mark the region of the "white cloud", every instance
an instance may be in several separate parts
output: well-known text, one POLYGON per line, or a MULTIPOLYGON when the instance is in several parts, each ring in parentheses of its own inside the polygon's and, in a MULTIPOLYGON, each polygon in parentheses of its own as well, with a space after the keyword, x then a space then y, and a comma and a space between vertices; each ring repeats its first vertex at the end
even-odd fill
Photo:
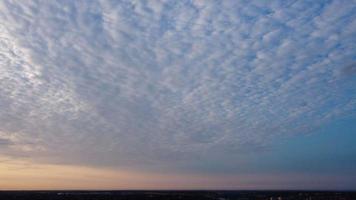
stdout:
POLYGON ((279 1, 270 3, 225 1, 221 3, 213 1, 194 1, 190 3, 182 1, 129 1, 120 3, 115 1, 1 1, 0 14, 1 21, 0 42, 0 130, 8 134, 21 134, 20 139, 40 148, 32 150, 32 156, 43 158, 47 161, 84 163, 120 166, 142 163, 188 160, 193 161, 197 158, 207 159, 213 156, 225 162, 240 152, 253 151, 268 144, 273 138, 304 133, 339 116, 355 112, 355 96, 345 92, 356 89, 354 79, 336 75, 340 70, 354 62, 355 29, 348 28, 354 24, 354 4, 349 1, 327 3, 315 2, 301 2, 291 3, 279 1))

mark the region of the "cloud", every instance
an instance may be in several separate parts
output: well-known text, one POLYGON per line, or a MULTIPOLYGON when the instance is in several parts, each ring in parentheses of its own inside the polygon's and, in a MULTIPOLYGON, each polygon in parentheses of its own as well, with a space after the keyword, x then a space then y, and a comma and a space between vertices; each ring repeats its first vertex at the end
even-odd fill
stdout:
POLYGON ((11 144, 11 141, 7 139, 0 138, 0 146, 7 146, 11 144))
POLYGON ((342 76, 352 76, 356 75, 356 63, 352 63, 352 64, 347 65, 342 68, 339 72, 338 74, 342 76))
POLYGON ((256 1, 246 3, 231 1, 218 2, 184 1, 60 1, 56 2, 40 1, 1 1, 0 6, 0 46, 0 131, 17 138, 18 147, 26 143, 26 148, 13 148, 3 154, 30 154, 35 159, 52 162, 113 166, 159 168, 164 164, 171 168, 216 160, 222 163, 236 164, 241 161, 231 161, 242 153, 261 150, 276 138, 306 133, 340 116, 355 113, 355 95, 345 93, 356 89, 354 80, 334 76, 340 67, 354 62, 355 48, 354 11, 355 7, 351 1, 313 2, 296 2, 278 1, 267 3, 256 1))

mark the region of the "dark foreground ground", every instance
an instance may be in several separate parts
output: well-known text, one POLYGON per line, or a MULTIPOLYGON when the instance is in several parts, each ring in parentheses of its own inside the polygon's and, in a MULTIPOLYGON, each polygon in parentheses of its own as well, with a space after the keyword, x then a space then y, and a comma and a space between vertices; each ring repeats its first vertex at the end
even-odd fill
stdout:
POLYGON ((197 200, 206 199, 229 200, 356 200, 356 192, 341 192, 295 191, 0 191, 0 200, 68 200, 66 199, 75 200, 115 200, 126 199, 130 200, 143 199, 162 199, 177 200, 192 199, 197 200))

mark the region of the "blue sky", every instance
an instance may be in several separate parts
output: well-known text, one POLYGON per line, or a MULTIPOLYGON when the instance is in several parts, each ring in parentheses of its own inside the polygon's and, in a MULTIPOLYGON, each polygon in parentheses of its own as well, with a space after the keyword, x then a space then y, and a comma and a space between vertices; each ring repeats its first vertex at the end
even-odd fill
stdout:
MULTIPOLYGON (((132 169, 142 172, 182 174, 193 173, 215 175, 278 174, 278 177, 318 177, 324 181, 308 186, 309 178, 285 184, 290 188, 319 188, 356 189, 356 150, 353 144, 356 139, 356 2, 351 0, 317 1, 161 1, 157 0, 151 1, 11 1, 5 0, 0 2, 0 155, 13 160, 26 158, 38 163, 117 169, 132 169)), ((268 188, 261 175, 260 184, 258 178, 253 180, 259 188, 268 188)), ((221 184, 220 188, 232 186, 221 184)))

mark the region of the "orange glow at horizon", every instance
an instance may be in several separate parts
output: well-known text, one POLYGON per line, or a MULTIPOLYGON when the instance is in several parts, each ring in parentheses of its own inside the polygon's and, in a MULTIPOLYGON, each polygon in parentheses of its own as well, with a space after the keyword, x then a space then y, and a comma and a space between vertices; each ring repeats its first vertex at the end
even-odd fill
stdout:
POLYGON ((125 188, 130 186, 134 180, 138 179, 137 175, 128 172, 105 170, 78 166, 60 165, 38 164, 25 161, 9 161, 11 162, 0 163, 0 189, 75 189, 100 189, 117 187, 118 188, 125 188))
POLYGON ((214 188, 208 180, 213 180, 215 186, 221 184, 220 180, 210 177, 191 175, 158 174, 156 173, 145 173, 141 172, 98 168, 93 168, 80 166, 64 165, 59 165, 36 163, 26 160, 17 160, 6 158, 0 159, 0 190, 43 190, 90 189, 96 190, 125 189, 184 189, 207 188, 214 188))

